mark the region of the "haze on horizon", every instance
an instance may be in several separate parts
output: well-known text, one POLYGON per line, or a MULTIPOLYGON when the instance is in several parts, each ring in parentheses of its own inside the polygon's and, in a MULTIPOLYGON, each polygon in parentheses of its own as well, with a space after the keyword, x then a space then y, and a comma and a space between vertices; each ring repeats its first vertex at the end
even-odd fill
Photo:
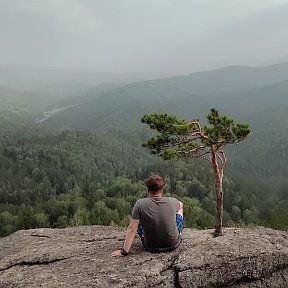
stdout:
POLYGON ((0 0, 0 33, 1 37, 0 56, 0 65, 31 65, 67 68, 93 69, 99 71, 123 73, 130 72, 152 72, 172 74, 183 74, 206 69, 211 69, 229 65, 255 65, 282 57, 288 60, 288 40, 287 36, 288 18, 288 0, 176 0, 48 0, 44 1, 32 0, 0 0))

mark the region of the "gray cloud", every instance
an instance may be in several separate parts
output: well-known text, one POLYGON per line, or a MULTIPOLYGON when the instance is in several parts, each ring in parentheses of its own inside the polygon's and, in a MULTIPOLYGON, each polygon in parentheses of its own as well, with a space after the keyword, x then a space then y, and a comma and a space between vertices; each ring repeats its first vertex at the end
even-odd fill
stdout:
POLYGON ((199 69, 210 68, 221 62, 230 64, 241 59, 250 59, 261 60, 279 57, 288 53, 288 40, 284 37, 286 27, 288 27, 288 0, 218 0, 64 0, 0 0, 0 65, 46 65, 60 67, 90 68, 103 71, 118 72, 159 71, 171 73, 188 73, 199 69))

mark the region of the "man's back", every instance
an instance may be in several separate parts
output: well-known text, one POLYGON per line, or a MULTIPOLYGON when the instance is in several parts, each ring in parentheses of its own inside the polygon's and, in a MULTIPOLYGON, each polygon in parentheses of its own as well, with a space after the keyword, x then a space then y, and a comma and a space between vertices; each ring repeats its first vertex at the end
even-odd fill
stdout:
POLYGON ((181 241, 181 238, 178 231, 175 219, 176 219, 176 213, 179 208, 179 202, 177 199, 170 197, 147 197, 149 198, 140 199, 136 202, 132 212, 132 219, 139 219, 144 229, 144 244, 147 249, 154 251, 166 251, 174 248, 178 246, 181 241))

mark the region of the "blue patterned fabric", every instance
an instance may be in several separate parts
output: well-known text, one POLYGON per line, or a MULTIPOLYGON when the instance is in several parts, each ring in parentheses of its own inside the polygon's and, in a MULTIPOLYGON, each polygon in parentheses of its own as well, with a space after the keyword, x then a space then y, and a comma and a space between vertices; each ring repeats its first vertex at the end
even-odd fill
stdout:
POLYGON ((138 227, 137 232, 141 239, 144 238, 144 229, 141 223, 141 221, 138 225, 138 227))
MULTIPOLYGON (((176 214, 176 223, 179 234, 180 235, 182 234, 184 226, 183 222, 183 218, 180 214, 176 214)), ((145 238, 144 237, 144 229, 141 223, 141 221, 138 226, 137 232, 141 239, 145 238)))
POLYGON ((180 214, 176 214, 176 223, 179 233, 179 235, 181 235, 183 231, 184 226, 183 222, 183 218, 180 214))

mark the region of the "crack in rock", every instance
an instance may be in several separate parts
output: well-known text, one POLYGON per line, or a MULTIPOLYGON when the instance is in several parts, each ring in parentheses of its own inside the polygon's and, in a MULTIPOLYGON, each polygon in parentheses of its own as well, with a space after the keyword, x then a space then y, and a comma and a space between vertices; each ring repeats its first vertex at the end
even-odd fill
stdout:
POLYGON ((279 268, 273 271, 267 275, 265 275, 267 277, 263 277, 264 275, 262 275, 259 277, 250 276, 246 275, 241 278, 240 278, 234 282, 230 283, 229 282, 229 287, 233 287, 233 285, 238 284, 252 283, 255 281, 262 281, 262 282, 272 277, 273 275, 274 274, 279 272, 279 274, 284 283, 286 283, 287 282, 285 278, 282 273, 284 270, 288 268, 288 266, 279 269, 279 268))
MULTIPOLYGON (((267 274, 261 274, 257 276, 249 275, 244 275, 241 277, 232 281, 227 281, 226 283, 218 284, 214 283, 214 285, 216 285, 212 287, 235 287, 233 285, 241 284, 252 283, 256 281, 263 281, 263 280, 271 278, 274 274, 279 272, 280 275, 284 282, 285 283, 287 282, 285 278, 282 273, 282 271, 286 272, 285 271, 288 267, 288 265, 278 265, 272 270, 267 274)), ((177 274, 178 278, 176 283, 175 281, 175 285, 178 283, 178 284, 179 285, 174 287, 182 287, 181 283, 180 282, 180 277, 179 273, 182 272, 190 271, 192 274, 194 270, 195 271, 200 270, 200 271, 204 270, 205 271, 205 266, 201 266, 200 268, 192 268, 194 267, 184 269, 180 269, 176 267, 172 267, 177 274)), ((245 257, 238 257, 241 258, 247 258, 245 257)), ((207 287, 211 287, 213 286, 207 286, 207 287)))
POLYGON ((113 240, 117 239, 117 241, 124 241, 124 238, 120 238, 120 239, 116 236, 112 237, 105 237, 90 239, 83 239, 80 241, 85 242, 91 243, 89 242, 95 242, 109 240, 113 240))
POLYGON ((4 268, 0 268, 0 272, 3 271, 5 271, 17 266, 29 266, 42 265, 46 265, 61 261, 69 259, 75 257, 73 256, 68 256, 70 257, 59 258, 48 260, 42 260, 28 261, 24 260, 20 262, 12 263, 11 263, 5 267, 4 268))
MULTIPOLYGON (((286 282, 286 280, 283 274, 282 275, 282 271, 281 270, 280 275, 284 282, 286 282)), ((283 268, 283 270, 284 270, 284 269, 283 268)))
POLYGON ((179 269, 175 266, 175 262, 179 259, 180 252, 179 252, 175 255, 170 259, 169 259, 167 264, 170 264, 166 267, 161 270, 160 275, 163 275, 165 272, 172 271, 174 280, 174 287, 176 288, 180 288, 182 287, 179 280, 179 269))
POLYGON ((30 234, 31 237, 35 237, 44 238, 52 238, 50 236, 37 234, 30 234))

